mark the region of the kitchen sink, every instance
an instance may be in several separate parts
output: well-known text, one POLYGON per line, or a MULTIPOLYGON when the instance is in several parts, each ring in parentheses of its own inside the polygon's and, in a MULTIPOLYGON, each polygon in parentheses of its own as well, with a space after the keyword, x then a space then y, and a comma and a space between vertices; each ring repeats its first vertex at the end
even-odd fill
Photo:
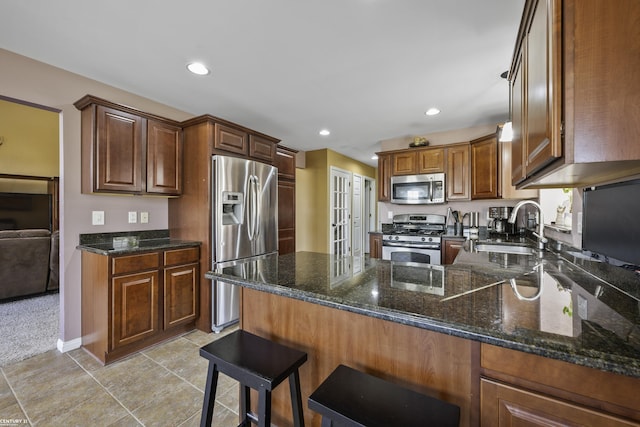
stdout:
POLYGON ((536 249, 528 246, 508 244, 482 243, 474 245, 474 249, 478 252, 489 252, 510 254, 525 255, 532 255, 536 253, 536 249))

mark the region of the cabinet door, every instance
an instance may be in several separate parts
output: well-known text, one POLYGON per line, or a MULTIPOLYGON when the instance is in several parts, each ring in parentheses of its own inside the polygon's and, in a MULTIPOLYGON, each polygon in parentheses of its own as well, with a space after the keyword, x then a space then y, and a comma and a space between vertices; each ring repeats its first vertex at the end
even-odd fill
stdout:
POLYGON ((199 268, 197 263, 177 266, 164 269, 164 329, 194 321, 197 315, 197 302, 199 274, 199 268))
POLYGON ((181 128, 156 121, 149 120, 147 124, 147 184, 146 189, 148 193, 155 193, 171 195, 179 195, 182 191, 182 154, 183 150, 182 133, 181 128))
POLYGON ((216 123, 215 128, 214 148, 246 156, 249 152, 248 145, 248 134, 242 130, 216 123))
POLYGON ((146 121, 138 116, 102 106, 98 106, 96 110, 97 114, 97 125, 95 142, 94 177, 94 191, 119 192, 141 192, 144 187, 143 165, 144 161, 143 140, 146 121))
POLYGON ((278 169, 278 175, 279 179, 284 179, 295 180, 295 170, 296 158, 295 160, 296 150, 291 150, 285 147, 278 146, 276 150, 276 155, 274 160, 274 164, 278 169))
POLYGON ((409 175, 416 174, 416 152, 414 151, 404 153, 396 153, 392 155, 392 169, 391 174, 392 176, 401 175, 409 175))
POLYGON ((446 181, 447 179, 447 200, 469 200, 470 196, 470 174, 469 151, 469 145, 453 147, 448 148, 448 152, 447 156, 448 160, 446 181))
POLYGON ((562 150, 560 135, 560 78, 555 76, 559 73, 560 65, 559 52, 560 34, 559 25, 554 16, 554 9, 556 5, 556 0, 539 0, 535 8, 526 40, 525 82, 526 100, 525 154, 526 158, 525 168, 527 177, 561 156, 562 150), (554 38, 554 31, 558 32, 554 38))
POLYGON ((278 182, 278 232, 279 254, 285 254, 295 252, 295 182, 283 180, 278 182))
POLYGON ((391 200, 391 187, 390 183, 391 171, 391 155, 378 154, 378 199, 379 202, 387 202, 391 200))
POLYGON ((472 188, 471 199, 494 199, 498 197, 498 144, 496 136, 492 135, 485 138, 471 142, 471 184, 472 188))
POLYGON ((524 128, 525 122, 525 100, 523 80, 524 54, 526 47, 526 43, 523 43, 523 48, 518 57, 518 61, 512 78, 511 87, 512 119, 513 138, 511 144, 511 182, 514 187, 526 178, 524 163, 525 165, 524 153, 525 139, 526 133, 524 128))
POLYGON ((547 396, 531 392, 499 383, 486 379, 481 379, 481 425, 502 427, 517 426, 624 426, 637 426, 637 423, 629 422, 616 417, 547 396))
POLYGON ((382 258, 382 250, 383 242, 382 235, 377 233, 370 233, 370 258, 382 258))
POLYGON ((158 303, 159 277, 158 270, 112 278, 112 309, 111 342, 110 349, 112 350, 121 346, 144 339, 151 336, 157 332, 159 327, 158 303))
POLYGON ((444 265, 452 264, 462 247, 464 239, 454 239, 446 238, 442 240, 442 252, 443 250, 442 258, 443 262, 441 263, 444 265))
POLYGON ((275 161, 276 153, 276 142, 272 140, 260 136, 254 135, 249 135, 249 156, 253 159, 271 164, 275 161))
POLYGON ((435 149, 422 150, 417 152, 417 159, 418 167, 417 172, 421 174, 430 173, 438 173, 445 172, 445 152, 443 148, 433 148, 435 149))

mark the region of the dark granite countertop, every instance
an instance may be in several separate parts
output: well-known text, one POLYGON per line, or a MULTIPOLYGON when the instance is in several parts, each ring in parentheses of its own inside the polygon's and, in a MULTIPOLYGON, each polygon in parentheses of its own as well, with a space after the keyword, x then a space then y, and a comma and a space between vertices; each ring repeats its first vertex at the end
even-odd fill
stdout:
POLYGON ((175 249, 200 246, 202 242, 175 239, 169 238, 169 230, 150 230, 146 231, 119 232, 107 233, 102 233, 80 234, 80 243, 76 248, 82 250, 102 255, 122 255, 171 249, 175 249))
MULTIPOLYGON (((228 282, 254 289, 464 338, 531 353, 620 374, 640 378, 640 278, 636 272, 587 259, 574 251, 565 250, 537 252, 527 255, 477 251, 476 242, 468 241, 453 265, 443 266, 385 261, 366 257, 349 257, 338 259, 326 254, 303 252, 281 256, 274 255, 251 260, 255 268, 238 267, 242 264, 224 266, 205 275, 209 278, 223 278, 228 282)), ((527 242, 518 238, 512 244, 527 242)))

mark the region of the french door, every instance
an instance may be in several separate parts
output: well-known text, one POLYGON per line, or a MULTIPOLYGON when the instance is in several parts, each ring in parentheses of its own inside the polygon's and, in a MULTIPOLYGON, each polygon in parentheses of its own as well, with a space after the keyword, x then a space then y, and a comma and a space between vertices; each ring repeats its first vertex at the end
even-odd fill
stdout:
POLYGON ((330 220, 331 224, 330 231, 330 253, 340 256, 351 255, 351 173, 345 171, 337 168, 331 167, 330 181, 330 220))

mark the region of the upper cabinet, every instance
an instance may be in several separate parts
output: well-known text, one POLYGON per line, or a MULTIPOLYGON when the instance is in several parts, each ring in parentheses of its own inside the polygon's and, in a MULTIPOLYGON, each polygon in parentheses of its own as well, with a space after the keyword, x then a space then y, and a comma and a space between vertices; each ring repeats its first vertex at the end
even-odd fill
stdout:
POLYGON ((451 145, 447 149, 447 170, 446 174, 447 200, 470 200, 470 166, 469 159, 470 147, 469 143, 451 145))
POLYGON ((281 255, 295 252, 295 179, 296 157, 297 151, 283 146, 278 146, 274 165, 278 168, 278 251, 281 255))
POLYGON ((83 193, 158 194, 173 196, 180 195, 182 190, 182 131, 179 123, 87 95, 74 104, 81 111, 82 123, 81 137, 82 173, 81 189, 83 193))
POLYGON ((226 152, 265 163, 272 164, 277 160, 276 155, 276 148, 279 140, 269 137, 265 135, 256 133, 242 127, 227 122, 221 123, 221 120, 210 116, 203 116, 213 119, 215 128, 214 149, 226 152))
POLYGON ((410 149, 394 151, 391 155, 391 176, 433 173, 445 172, 445 152, 444 148, 427 148, 425 149, 410 149))
POLYGON ((541 188, 548 187, 581 187, 632 176, 640 173, 640 119, 636 107, 640 98, 640 81, 637 77, 637 71, 640 67, 640 55, 629 54, 640 50, 640 28, 637 24, 637 18, 640 14, 640 3, 636 0, 622 0, 614 2, 599 0, 527 0, 525 6, 510 72, 512 112, 514 139, 512 147, 512 183, 521 187, 541 188))
POLYGON ((498 143, 495 133, 485 137, 477 139, 471 142, 471 169, 472 173, 471 180, 472 184, 471 199, 494 199, 499 197, 498 172, 498 143))
POLYGON ((391 186, 390 182, 391 172, 391 159, 392 155, 383 153, 377 153, 378 157, 378 180, 377 184, 378 188, 378 201, 383 202, 389 202, 391 199, 391 186))

